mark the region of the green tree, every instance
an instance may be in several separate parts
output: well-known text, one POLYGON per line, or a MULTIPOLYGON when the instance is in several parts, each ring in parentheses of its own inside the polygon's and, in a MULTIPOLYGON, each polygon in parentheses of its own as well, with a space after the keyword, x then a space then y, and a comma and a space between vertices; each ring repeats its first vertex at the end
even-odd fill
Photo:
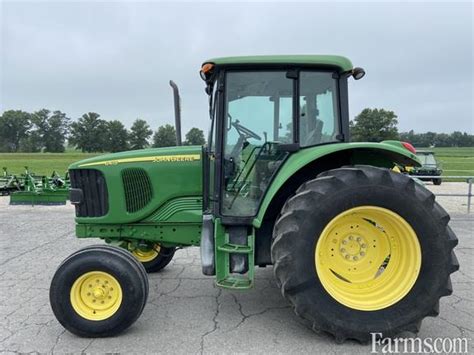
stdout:
POLYGON ((191 128, 189 132, 186 135, 184 144, 187 145, 204 145, 206 141, 205 140, 203 131, 197 128, 191 128))
POLYGON ((43 109, 33 113, 31 116, 31 121, 32 125, 27 138, 22 141, 22 151, 35 152, 43 150, 47 152, 53 152, 57 153, 64 152, 65 148, 65 140, 69 129, 70 121, 66 114, 59 111, 54 111, 51 115, 51 110, 43 109))
POLYGON ((171 125, 167 124, 163 126, 160 126, 153 136, 153 147, 165 147, 176 146, 176 132, 175 128, 171 125))
POLYGON ((131 149, 134 150, 146 148, 149 144, 148 140, 153 132, 150 127, 145 120, 140 119, 136 119, 133 124, 130 131, 129 140, 131 149))
POLYGON ((52 113, 47 122, 47 126, 43 136, 45 151, 48 152, 60 153, 65 151, 65 142, 67 135, 69 131, 70 123, 70 118, 66 116, 66 114, 58 110, 52 113))
POLYGON ((129 149, 128 140, 128 132, 124 125, 120 121, 116 120, 111 121, 107 122, 107 137, 105 149, 107 151, 113 152, 117 152, 124 151, 129 149))
POLYGON ((82 152, 101 152, 105 150, 106 142, 107 122, 99 118, 99 114, 92 112, 85 114, 77 121, 71 124, 71 130, 69 140, 69 142, 77 148, 81 149, 82 152))
POLYGON ((28 131, 31 126, 31 114, 20 110, 7 110, 0 117, 0 150, 8 152, 17 152, 20 147, 20 141, 28 136, 28 131))
POLYGON ((365 108, 360 114, 356 116, 353 122, 350 122, 351 136, 351 141, 359 141, 378 142, 384 140, 399 139, 399 136, 397 126, 398 123, 396 114, 392 111, 381 109, 373 109, 365 108))
POLYGON ((31 152, 35 153, 37 152, 41 152, 41 151, 43 147, 43 141, 41 136, 36 129, 28 133, 28 135, 20 140, 20 150, 23 152, 31 152))
POLYGON ((470 147, 474 146, 474 135, 463 132, 456 131, 449 134, 447 133, 436 133, 434 132, 416 133, 412 130, 408 132, 400 132, 400 140, 407 141, 411 143, 416 147, 428 147, 432 146, 441 147, 470 147))

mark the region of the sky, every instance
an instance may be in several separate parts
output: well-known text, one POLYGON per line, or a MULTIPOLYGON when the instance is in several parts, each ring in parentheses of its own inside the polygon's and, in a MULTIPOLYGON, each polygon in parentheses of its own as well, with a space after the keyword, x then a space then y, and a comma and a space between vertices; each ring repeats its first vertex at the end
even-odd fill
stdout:
POLYGON ((393 110, 398 116, 400 131, 437 132, 467 131, 474 134, 473 95, 473 3, 436 2, 410 3, 368 2, 364 3, 322 2, 287 3, 277 2, 193 2, 121 1, 117 2, 69 1, 0 1, 0 110, 19 109, 31 112, 43 108, 62 111, 75 120, 86 112, 97 112, 106 120, 118 119, 128 127, 137 118, 144 118, 155 129, 160 125, 174 122, 172 91, 168 83, 171 78, 179 85, 181 94, 183 133, 195 126, 206 130, 209 122, 206 96, 203 83, 198 74, 202 62, 209 58, 224 56, 266 54, 339 54, 350 58, 355 66, 362 66, 368 74, 360 81, 349 80, 350 113, 351 119, 366 107, 393 110))

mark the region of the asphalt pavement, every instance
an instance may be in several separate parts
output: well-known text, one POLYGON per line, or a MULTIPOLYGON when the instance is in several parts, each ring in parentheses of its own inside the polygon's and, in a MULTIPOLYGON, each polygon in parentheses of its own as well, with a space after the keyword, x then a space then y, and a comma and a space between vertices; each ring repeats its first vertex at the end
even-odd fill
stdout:
MULTIPOLYGON (((142 316, 133 326, 119 336, 105 339, 83 339, 68 333, 56 320, 50 308, 48 296, 50 281, 59 263, 76 249, 101 241, 93 240, 80 240, 74 237, 74 210, 72 206, 7 206, 8 198, 0 198, 0 341, 0 353, 170 353, 194 354, 199 353, 332 353, 369 354, 372 348, 350 341, 338 346, 331 337, 313 333, 305 322, 295 315, 281 295, 275 284, 271 267, 256 269, 256 288, 246 292, 222 290, 215 287, 213 278, 201 274, 198 247, 179 250, 170 265, 160 273, 150 275, 150 295, 142 316)), ((452 276, 454 295, 442 299, 440 317, 424 319, 419 337, 424 338, 430 337, 465 337, 469 339, 469 350, 473 353, 474 323, 474 302, 472 297, 474 289, 474 217, 455 212, 452 217, 451 226, 461 240, 456 250, 462 269, 452 276)))

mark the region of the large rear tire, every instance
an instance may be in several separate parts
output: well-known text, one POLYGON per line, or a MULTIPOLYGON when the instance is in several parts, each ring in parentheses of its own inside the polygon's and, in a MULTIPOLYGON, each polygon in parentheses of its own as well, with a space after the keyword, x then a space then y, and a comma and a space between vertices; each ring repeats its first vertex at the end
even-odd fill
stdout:
POLYGON ((457 238, 448 226, 449 216, 435 201, 431 192, 405 175, 374 167, 361 166, 336 169, 322 173, 315 179, 304 183, 285 204, 275 225, 272 252, 275 276, 283 294, 287 298, 297 314, 310 321, 314 330, 331 333, 339 343, 347 339, 354 339, 364 343, 370 341, 371 333, 380 332, 385 337, 396 336, 403 332, 417 333, 424 317, 437 315, 439 311, 439 299, 452 293, 450 274, 460 268, 452 250, 457 243, 457 238))
POLYGON ((148 293, 148 283, 143 266, 128 253, 116 247, 102 246, 89 246, 74 253, 61 263, 53 278, 50 289, 50 301, 53 312, 60 323, 72 333, 82 337, 104 337, 113 336, 123 331, 137 320, 144 308, 148 293))

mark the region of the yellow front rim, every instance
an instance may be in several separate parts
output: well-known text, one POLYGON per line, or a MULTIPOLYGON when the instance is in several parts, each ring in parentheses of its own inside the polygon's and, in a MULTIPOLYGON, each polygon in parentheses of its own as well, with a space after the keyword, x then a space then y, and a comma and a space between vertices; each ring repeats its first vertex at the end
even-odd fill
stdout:
POLYGON ((118 281, 113 276, 108 273, 100 271, 92 271, 84 274, 77 279, 72 286, 70 293, 70 299, 73 309, 82 317, 89 320, 98 321, 107 319, 116 313, 122 302, 122 290, 118 281))
POLYGON ((380 310, 393 305, 407 295, 415 283, 420 271, 422 258, 420 245, 416 234, 408 222, 396 213, 384 208, 372 206, 361 206, 346 211, 334 217, 324 229, 317 243, 315 253, 315 264, 318 277, 326 291, 338 302, 348 307, 359 310, 368 311, 380 310))
POLYGON ((158 244, 154 244, 153 247, 147 250, 143 250, 138 248, 134 249, 132 252, 136 259, 143 263, 144 262, 149 262, 153 260, 157 257, 158 257, 160 251, 160 247, 158 244))

